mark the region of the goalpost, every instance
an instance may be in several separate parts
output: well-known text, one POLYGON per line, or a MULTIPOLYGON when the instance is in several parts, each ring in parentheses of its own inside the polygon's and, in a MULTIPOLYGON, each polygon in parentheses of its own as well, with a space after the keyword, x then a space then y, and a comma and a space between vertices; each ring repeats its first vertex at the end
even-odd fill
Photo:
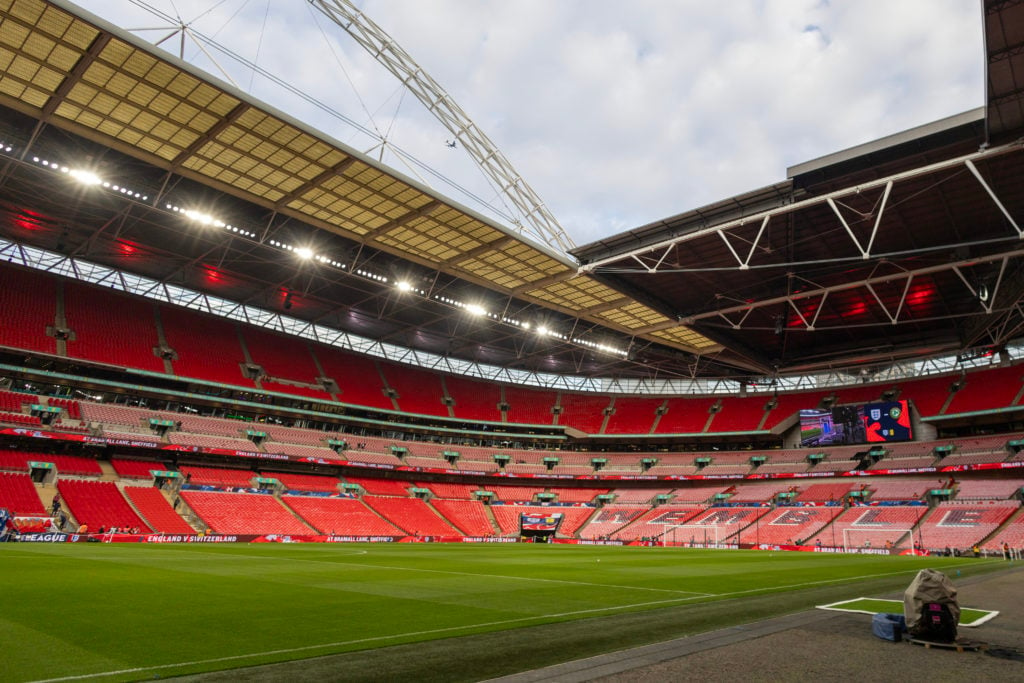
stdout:
POLYGON ((719 547, 720 535, 720 526, 716 525, 684 524, 664 524, 665 530, 662 535, 662 545, 675 544, 682 544, 688 547, 719 547))
POLYGON ((878 547, 885 547, 884 543, 878 546, 870 546, 870 540, 858 542, 857 535, 886 533, 887 534, 897 534, 894 538, 889 539, 892 548, 897 548, 906 540, 906 548, 915 549, 913 529, 909 528, 891 528, 893 529, 848 527, 843 530, 843 552, 850 552, 851 548, 878 547))

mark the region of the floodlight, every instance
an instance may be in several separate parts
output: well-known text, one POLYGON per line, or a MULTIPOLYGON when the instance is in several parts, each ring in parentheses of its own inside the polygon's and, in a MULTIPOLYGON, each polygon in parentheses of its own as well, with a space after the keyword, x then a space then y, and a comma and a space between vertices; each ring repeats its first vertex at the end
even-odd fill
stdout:
POLYGON ((477 304, 469 304, 465 306, 465 310, 471 314, 475 316, 483 316, 487 314, 487 311, 481 306, 477 304))
POLYGON ((294 249, 294 253, 303 259, 308 260, 313 258, 314 254, 311 248, 305 247, 299 247, 294 249))
POLYGON ((95 173, 77 169, 69 170, 69 175, 81 184, 90 186, 99 185, 103 182, 95 173))
POLYGON ((412 286, 409 282, 404 280, 396 281, 396 286, 398 290, 404 292, 408 292, 412 290, 412 286))

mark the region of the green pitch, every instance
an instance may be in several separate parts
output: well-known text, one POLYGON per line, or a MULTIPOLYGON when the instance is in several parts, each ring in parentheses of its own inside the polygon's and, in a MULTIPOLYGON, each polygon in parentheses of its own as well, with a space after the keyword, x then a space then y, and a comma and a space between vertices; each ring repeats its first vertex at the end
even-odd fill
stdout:
POLYGON ((371 680, 414 677, 418 680, 476 680, 810 608, 816 604, 903 589, 924 566, 961 569, 964 575, 1001 567, 1001 563, 959 558, 928 558, 714 550, 546 545, 204 545, 6 544, 0 547, 0 643, 0 680, 141 680, 302 659, 301 678, 371 680))
MULTIPOLYGON (((859 598, 820 606, 817 608, 826 610, 855 612, 869 614, 875 614, 881 612, 903 614, 903 602, 899 600, 864 598, 859 598)), ((986 622, 998 615, 998 611, 961 607, 959 626, 966 627, 974 627, 986 622)))

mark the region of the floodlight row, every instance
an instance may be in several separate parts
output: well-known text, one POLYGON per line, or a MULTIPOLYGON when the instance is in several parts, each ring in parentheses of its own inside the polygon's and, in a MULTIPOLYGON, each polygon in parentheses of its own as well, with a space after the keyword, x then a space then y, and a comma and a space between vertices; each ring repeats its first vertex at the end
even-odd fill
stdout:
MULTIPOLYGON (((128 187, 106 181, 94 172, 86 169, 73 168, 53 161, 34 156, 32 162, 68 176, 85 186, 95 186, 122 194, 128 197, 145 201, 149 199, 147 195, 128 187)), ((12 146, 0 144, 0 148, 7 152, 12 150, 12 146)))
MULTIPOLYGON (((574 343, 603 352, 627 356, 627 351, 585 339, 573 338, 542 325, 534 326, 529 322, 492 313, 479 303, 467 303, 442 295, 435 295, 433 299, 453 307, 461 309, 476 317, 484 317, 525 330, 535 330, 538 335, 574 343)), ((65 174, 86 186, 99 186, 135 199, 148 200, 148 196, 123 186, 112 184, 90 171, 68 167, 39 157, 33 157, 33 162, 65 174)), ((258 240, 255 232, 235 226, 204 212, 167 203, 165 208, 203 226, 212 226, 249 239, 258 240)), ((270 246, 292 253, 305 260, 311 260, 343 270, 347 270, 347 265, 324 255, 315 253, 310 247, 297 246, 274 239, 266 241, 270 246)), ((397 280, 393 282, 399 291, 428 297, 427 292, 404 280, 397 280)), ((387 285, 390 281, 388 277, 362 269, 356 269, 351 273, 387 285)), ((8 153, 14 149, 11 145, 0 141, 0 151, 8 153)))

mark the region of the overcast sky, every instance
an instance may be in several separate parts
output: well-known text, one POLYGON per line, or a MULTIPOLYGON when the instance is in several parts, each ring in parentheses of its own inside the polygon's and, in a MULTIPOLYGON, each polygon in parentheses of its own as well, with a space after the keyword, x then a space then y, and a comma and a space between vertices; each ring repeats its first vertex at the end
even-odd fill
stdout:
MULTIPOLYGON (((788 166, 984 105, 984 53, 979 0, 631 0, 359 0, 359 7, 398 42, 459 104, 512 162, 579 245, 785 179, 788 166)), ((361 125, 385 132, 390 141, 489 202, 497 197, 461 151, 444 144, 451 137, 400 84, 341 30, 300 0, 145 0, 331 106, 361 125)), ((376 143, 350 126, 222 57, 217 57, 241 88, 364 152, 376 143)), ((79 0, 83 7, 126 29, 167 25, 128 0, 79 0)), ((186 44, 186 58, 224 78, 191 41, 186 44)), ((481 208, 470 198, 431 180, 440 190, 472 208, 481 208)), ((383 160, 409 176, 414 173, 389 151, 383 160)), ((154 42, 169 30, 137 33, 154 42)), ((178 38, 163 45, 177 52, 178 38)))

